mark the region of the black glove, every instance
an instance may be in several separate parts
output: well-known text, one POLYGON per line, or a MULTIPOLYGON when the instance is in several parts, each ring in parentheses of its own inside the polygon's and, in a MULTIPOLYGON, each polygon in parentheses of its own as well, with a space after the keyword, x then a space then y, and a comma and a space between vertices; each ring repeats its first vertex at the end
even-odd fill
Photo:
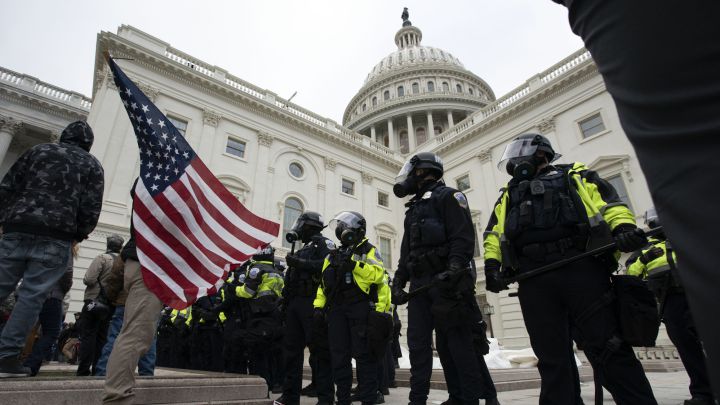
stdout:
POLYGON ((447 270, 438 274, 433 277, 440 287, 451 288, 455 283, 464 273, 468 268, 458 263, 450 263, 447 270))
POLYGON ((304 268, 308 266, 308 260, 303 258, 301 258, 296 255, 292 255, 288 254, 285 259, 288 266, 288 267, 297 268, 304 268))
POLYGON ((410 297, 408 293, 404 291, 402 287, 394 284, 392 288, 391 302, 395 305, 403 305, 408 302, 410 297))
POLYGON ((508 289, 507 283, 502 279, 500 270, 501 266, 500 262, 494 259, 489 259, 485 261, 484 273, 485 273, 486 290, 495 293, 508 289))
POLYGON ((615 242, 618 249, 623 252, 632 252, 645 246, 648 242, 646 237, 643 231, 633 226, 626 226, 615 230, 615 242))
POLYGON ((396 271, 394 278, 392 280, 392 285, 401 289, 404 289, 408 280, 406 276, 402 273, 400 271, 396 271))

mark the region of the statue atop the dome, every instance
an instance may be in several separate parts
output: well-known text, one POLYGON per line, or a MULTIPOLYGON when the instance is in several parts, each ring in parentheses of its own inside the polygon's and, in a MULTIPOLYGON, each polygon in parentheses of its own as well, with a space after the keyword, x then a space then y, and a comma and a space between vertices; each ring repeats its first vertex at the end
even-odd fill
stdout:
POLYGON ((410 21, 409 20, 409 12, 407 7, 404 7, 401 17, 403 21, 402 25, 403 27, 412 25, 410 21))

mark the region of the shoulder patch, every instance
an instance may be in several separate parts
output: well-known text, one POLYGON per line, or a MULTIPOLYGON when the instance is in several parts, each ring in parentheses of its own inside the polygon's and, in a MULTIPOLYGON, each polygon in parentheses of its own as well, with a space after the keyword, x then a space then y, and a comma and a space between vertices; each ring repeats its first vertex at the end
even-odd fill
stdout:
POLYGON ((261 272, 261 269, 257 267, 254 267, 250 269, 249 274, 250 279, 256 279, 261 272))
POLYGON ((334 242, 329 239, 325 239, 325 243, 328 249, 332 250, 336 249, 336 244, 335 246, 334 242))
POLYGON ((384 263, 384 259, 383 259, 379 250, 375 249, 374 256, 375 254, 375 259, 381 263, 384 263))
POLYGON ((427 193, 426 191, 422 197, 422 199, 427 199, 431 198, 432 194, 432 191, 427 191, 427 193))
POLYGON ((458 191, 453 194, 454 197, 457 201, 459 205, 463 208, 467 209, 468 207, 468 202, 465 195, 461 192, 458 191))

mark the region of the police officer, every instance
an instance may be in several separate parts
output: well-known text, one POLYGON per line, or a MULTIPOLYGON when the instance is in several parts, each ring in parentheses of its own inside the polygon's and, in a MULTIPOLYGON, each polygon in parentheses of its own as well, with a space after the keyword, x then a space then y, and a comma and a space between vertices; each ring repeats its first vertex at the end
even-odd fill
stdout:
POLYGON ((283 293, 285 312, 285 336, 284 340, 285 356, 285 377, 282 396, 275 401, 277 404, 290 405, 298 405, 300 400, 305 346, 310 346, 312 360, 311 365, 314 373, 319 405, 328 405, 334 402, 334 392, 332 380, 329 350, 327 346, 327 336, 323 337, 313 333, 313 304, 320 280, 325 257, 335 248, 335 244, 320 233, 325 226, 322 216, 318 212, 306 211, 298 218, 291 231, 287 233, 286 239, 294 245, 298 241, 302 242, 302 246, 296 253, 286 255, 286 262, 288 266, 283 293), (325 340, 325 342, 311 342, 312 338, 325 340))
POLYGON ((245 342, 248 347, 250 373, 263 377, 270 389, 277 382, 272 380, 271 367, 271 347, 279 344, 280 330, 282 326, 278 309, 284 283, 282 275, 278 273, 274 263, 274 247, 268 246, 255 253, 248 268, 245 283, 235 289, 236 296, 247 300, 250 311, 249 319, 246 327, 245 342))
MULTIPOLYGON (((643 233, 636 228, 634 216, 611 185, 581 163, 566 165, 551 165, 559 157, 546 137, 538 134, 523 134, 507 145, 498 166, 504 168, 512 177, 497 202, 484 235, 486 289, 496 293, 508 288, 500 269, 513 269, 520 274, 610 243, 615 240, 618 250, 629 252, 642 247, 646 241, 643 233)), ((572 404, 579 397, 571 387, 577 387, 577 376, 569 365, 572 361, 571 323, 576 330, 572 335, 583 348, 602 384, 618 403, 656 404, 650 385, 631 347, 620 339, 616 317, 610 305, 597 305, 611 288, 609 274, 618 267, 614 252, 582 259, 519 282, 519 299, 524 320, 533 349, 539 360, 538 366, 541 377, 540 403, 572 404)))
POLYGON ((432 371, 432 335, 435 328, 437 348, 452 401, 465 404, 479 404, 479 398, 485 398, 487 403, 496 403, 496 396, 493 383, 482 356, 477 356, 473 344, 472 330, 476 315, 473 311, 474 291, 473 275, 475 271, 473 259, 475 235, 467 200, 463 193, 447 186, 441 181, 444 171, 441 159, 435 153, 423 152, 415 155, 407 161, 397 176, 393 191, 398 198, 413 196, 407 204, 400 258, 393 285, 394 303, 401 304, 407 302, 407 293, 403 290, 407 282, 411 282, 410 291, 433 284, 429 290, 412 298, 408 305, 408 323, 407 336, 411 363, 410 404, 426 404, 432 371))
POLYGON ((221 301, 221 295, 217 293, 212 295, 200 297, 191 307, 191 327, 192 329, 190 341, 191 353, 190 360, 192 369, 211 371, 223 371, 224 366, 223 355, 223 324, 225 320, 224 313, 214 311, 215 307, 219 306, 221 301))
POLYGON ((338 214, 329 224, 341 243, 341 247, 332 251, 324 261, 320 286, 313 304, 315 308, 314 318, 321 319, 326 316, 328 324, 328 334, 334 382, 336 386, 338 405, 347 405, 351 403, 350 394, 352 377, 351 357, 356 359, 356 376, 358 381, 357 398, 364 404, 374 404, 378 387, 377 374, 377 359, 371 355, 367 338, 369 313, 375 310, 379 300, 378 292, 385 279, 385 272, 380 255, 365 236, 366 222, 362 215, 351 211, 345 211, 338 214))
POLYGON ((246 261, 243 265, 239 266, 229 273, 226 283, 221 291, 222 297, 222 302, 220 306, 216 311, 222 311, 227 318, 224 324, 223 337, 224 372, 243 374, 248 374, 248 355, 244 340, 246 325, 250 313, 247 300, 238 298, 234 290, 245 283, 246 271, 251 261, 246 261))
MULTIPOLYGON (((709 405, 714 403, 713 397, 708 377, 704 352, 689 309, 684 290, 677 275, 676 258, 672 248, 663 233, 650 238, 648 245, 631 256, 626 263, 627 267, 627 274, 641 277, 647 280, 648 286, 654 293, 660 305, 660 315, 665 325, 670 339, 677 348, 684 366, 690 378, 690 384, 689 388, 692 398, 685 401, 685 405, 709 405)), ((650 208, 645 215, 645 222, 651 229, 661 226, 655 208, 650 208)))

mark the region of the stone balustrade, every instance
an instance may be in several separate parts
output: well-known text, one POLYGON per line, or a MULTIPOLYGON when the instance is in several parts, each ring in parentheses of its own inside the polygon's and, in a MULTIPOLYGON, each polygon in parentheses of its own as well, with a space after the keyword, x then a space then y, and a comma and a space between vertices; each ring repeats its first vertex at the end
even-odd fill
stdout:
POLYGON ((31 76, 15 72, 6 68, 0 67, 0 82, 44 98, 50 99, 88 112, 92 104, 90 99, 78 93, 60 88, 51 84, 43 82, 31 76))
POLYGON ((461 122, 435 137, 436 144, 441 144, 468 130, 471 127, 478 125, 494 116, 498 113, 514 105, 538 91, 543 87, 563 78, 578 68, 593 62, 589 52, 583 48, 579 50, 550 68, 534 76, 532 86, 530 80, 509 92, 509 93, 471 115, 461 122), (540 83, 540 88, 533 85, 538 82, 540 83))

